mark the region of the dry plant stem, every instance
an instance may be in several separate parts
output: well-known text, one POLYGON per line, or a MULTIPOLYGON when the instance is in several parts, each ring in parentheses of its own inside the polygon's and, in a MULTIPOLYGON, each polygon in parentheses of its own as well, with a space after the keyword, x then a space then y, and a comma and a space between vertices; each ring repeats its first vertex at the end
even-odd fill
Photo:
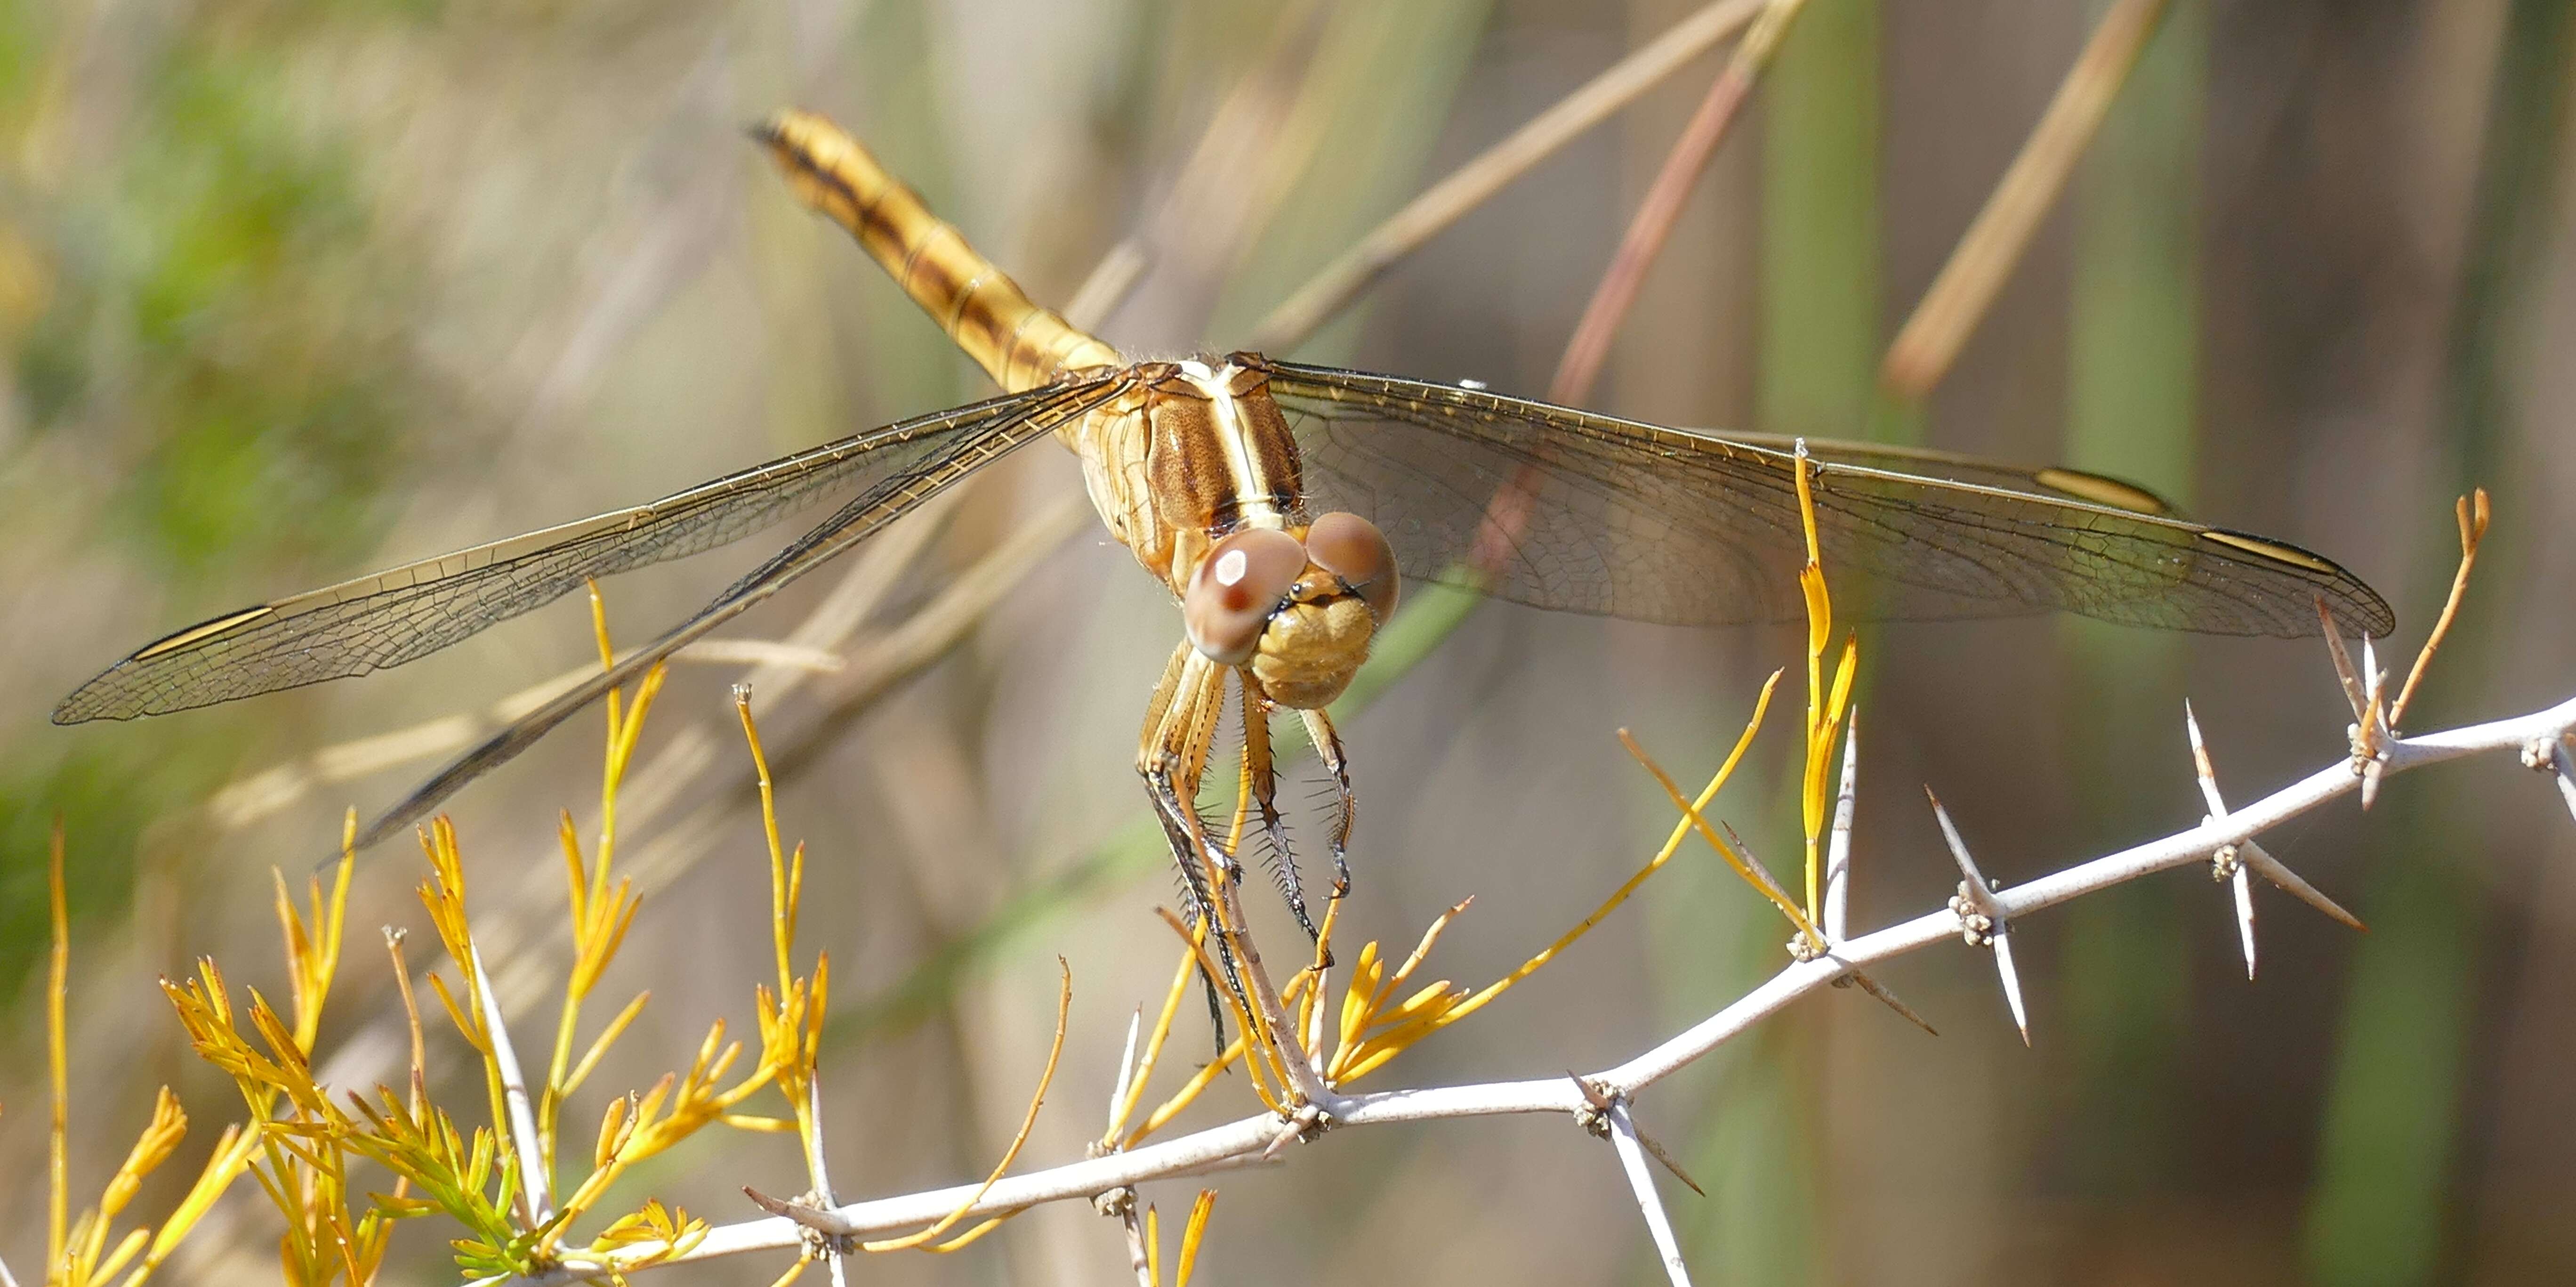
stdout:
POLYGON ((1941 381, 2027 248, 2038 225, 2055 202, 2167 7, 2166 0, 2119 0, 2097 28, 2025 144, 1891 346, 1881 372, 1888 387, 1909 398, 1922 398, 1941 381))
POLYGON ((2455 620, 2471 576, 2478 550, 2492 518, 2489 497, 2483 488, 2475 488, 2472 496, 2459 498, 2454 507, 2463 552, 2444 606, 2387 715, 2387 722, 2393 727, 2400 727, 2408 707, 2433 658, 2455 620))
POLYGON ((1131 1265, 1140 1287, 1158 1287, 1155 1278, 1154 1252, 1148 1243, 1131 1193, 1121 1215, 1122 1223, 1131 1259, 1131 1265))
POLYGON ((384 926, 383 932, 408 1027, 410 1045, 408 1110, 417 1118, 424 1116, 427 1102, 425 1036, 410 975, 402 949, 407 932, 398 927, 384 926))
POLYGON ((1550 385, 1550 400, 1571 405, 1588 398, 1614 338, 1695 186, 1803 0, 1771 0, 1713 83, 1659 171, 1579 322, 1550 385))
POLYGON ((1625 1100, 1613 1099, 1606 1115, 1612 1143, 1623 1171, 1635 1195, 1663 1268, 1674 1287, 1689 1287, 1690 1281, 1677 1241, 1647 1164, 1638 1134, 1625 1100))
MULTIPOLYGON (((843 1205, 832 1212, 836 1225, 861 1235, 914 1226, 972 1202, 970 1214, 1014 1211, 1047 1202, 1081 1199, 1145 1182, 1256 1164, 1275 1138, 1281 1119, 1266 1112, 1160 1143, 999 1180, 986 1189, 968 1185, 843 1205)), ((1960 918, 1945 908, 1842 942, 1831 956, 1794 963, 1715 1014, 1623 1064, 1583 1078, 1605 1095, 1626 1099, 1695 1061, 1806 994, 1828 987, 1848 971, 1953 940, 1961 933, 1960 918)), ((2006 917, 2024 916, 2158 871, 2205 862, 2211 854, 2357 790, 2360 781, 2345 758, 2217 820, 2079 864, 2015 887, 1990 892, 2006 917)), ((1583 1091, 1561 1075, 1540 1079, 1347 1095, 1333 1111, 1336 1131, 1385 1124, 1525 1113, 1576 1113, 1588 1107, 1583 1091)), ((2557 742, 2576 732, 2576 697, 2532 714, 2400 740, 2386 748, 2388 771, 2394 773, 2483 752, 2506 751, 2526 756, 2535 742, 2557 742)), ((800 1235, 793 1222, 772 1218, 719 1227, 677 1264, 742 1252, 798 1248, 800 1235)), ((578 1281, 583 1272, 569 1268, 530 1281, 551 1286, 578 1281)))
POLYGON ((1770 0, 1717 0, 1633 52, 1413 199, 1319 272, 1260 322, 1245 345, 1252 350, 1283 352, 1294 347, 1340 311, 1395 264, 1550 155, 1752 21, 1770 0))

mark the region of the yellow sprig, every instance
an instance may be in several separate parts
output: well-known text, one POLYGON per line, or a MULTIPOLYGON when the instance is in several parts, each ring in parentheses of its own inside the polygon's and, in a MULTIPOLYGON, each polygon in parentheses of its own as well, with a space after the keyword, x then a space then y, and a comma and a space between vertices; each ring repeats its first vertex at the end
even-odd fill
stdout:
POLYGON ((1802 439, 1794 452, 1795 487, 1807 557, 1799 575, 1808 625, 1806 665, 1808 700, 1804 732, 1805 754, 1801 796, 1805 865, 1805 928, 1820 949, 1823 944, 1810 928, 1820 913, 1822 865, 1819 852, 1826 818, 1827 785, 1837 733, 1847 714, 1857 666, 1857 637, 1848 637, 1829 690, 1825 682, 1822 663, 1832 636, 1832 607, 1822 564, 1811 479, 1813 464, 1802 439))
POLYGON ((862 1249, 871 1252, 906 1250, 931 1242, 963 1219, 1008 1170, 1031 1133, 1060 1060, 1064 1044, 1069 1013, 1071 985, 1070 968, 1060 959, 1060 993, 1056 1028, 1048 1059, 1023 1121, 1010 1146, 975 1193, 931 1227, 900 1238, 860 1243, 862 1249))
POLYGON ((1216 1197, 1215 1189, 1202 1189, 1197 1195, 1183 1233, 1173 1279, 1166 1285, 1162 1272, 1158 1214, 1154 1206, 1148 1205, 1144 1218, 1144 1237, 1146 1246, 1148 1278, 1153 1287, 1187 1287, 1216 1197))

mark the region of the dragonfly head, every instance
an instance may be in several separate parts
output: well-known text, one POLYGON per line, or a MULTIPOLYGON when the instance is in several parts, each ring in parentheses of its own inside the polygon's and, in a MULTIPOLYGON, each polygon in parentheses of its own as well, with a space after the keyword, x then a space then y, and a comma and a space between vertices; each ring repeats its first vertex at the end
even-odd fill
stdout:
POLYGON ((1202 559, 1182 600, 1190 640, 1208 658, 1227 665, 1246 666, 1270 699, 1293 709, 1319 709, 1338 696, 1367 657, 1374 633, 1396 607, 1400 577, 1386 539, 1370 521, 1349 513, 1329 513, 1299 533, 1274 528, 1248 528, 1223 537, 1202 559))

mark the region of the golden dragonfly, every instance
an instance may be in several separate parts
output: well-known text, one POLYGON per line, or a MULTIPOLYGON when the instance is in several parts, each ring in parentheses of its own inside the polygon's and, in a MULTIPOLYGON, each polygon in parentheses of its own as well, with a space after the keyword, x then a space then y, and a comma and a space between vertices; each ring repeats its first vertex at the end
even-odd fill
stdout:
POLYGON ((1802 602, 1791 572, 1804 561, 1796 473, 1806 470, 1824 559, 1878 617, 1971 617, 2060 609, 2133 625, 2238 635, 2318 634, 2320 598, 2340 621, 2376 636, 2394 629, 2394 614, 2374 591, 2330 560, 2276 540, 2185 521, 2149 491, 2081 470, 2025 468, 1932 451, 1672 429, 1455 385, 1236 354, 1137 362, 1036 304, 848 135, 821 116, 789 110, 757 130, 802 200, 842 224, 1004 392, 822 445, 634 507, 486 544, 222 615, 151 642, 63 699, 57 724, 160 714, 393 667, 447 647, 603 576, 715 548, 837 499, 824 518, 662 637, 493 735, 438 772, 363 832, 367 844, 406 826, 585 707, 1005 454, 1050 435, 1077 454, 1100 519, 1179 603, 1183 634, 1148 702, 1136 767, 1202 908, 1197 861, 1233 862, 1196 813, 1197 791, 1231 686, 1238 692, 1248 781, 1296 917, 1312 929, 1279 829, 1269 723, 1282 710, 1302 720, 1337 792, 1330 842, 1339 886, 1354 807, 1343 746, 1324 708, 1350 683, 1409 580, 1453 582, 1536 607, 1698 625, 1795 618, 1802 602))

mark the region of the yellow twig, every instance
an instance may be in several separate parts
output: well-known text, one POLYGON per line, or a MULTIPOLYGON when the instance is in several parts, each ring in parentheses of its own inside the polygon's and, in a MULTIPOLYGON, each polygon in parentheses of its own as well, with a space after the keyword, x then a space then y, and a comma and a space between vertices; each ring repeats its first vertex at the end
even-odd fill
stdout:
MULTIPOLYGON (((1224 978, 1220 966, 1208 949, 1205 932, 1194 934, 1170 909, 1157 907, 1157 913, 1192 948, 1199 966, 1212 979, 1224 978)), ((1260 1039, 1262 1027, 1245 1000, 1231 987, 1218 989, 1226 995, 1247 1040, 1247 1048, 1267 1052, 1268 1048, 1260 1039)), ((1249 1079, 1257 1095, 1269 1110, 1283 1113, 1282 1097, 1273 1095, 1266 1081, 1261 1063, 1247 1055, 1245 1064, 1249 1079)))
POLYGON ((1198 1193, 1188 1222, 1185 1227, 1173 1287, 1187 1287, 1212 1209, 1217 1195, 1214 1189, 1203 1189, 1198 1193))
POLYGON ((1695 830, 1746 882, 1772 902, 1819 951, 1826 946, 1819 931, 1791 898, 1755 869, 1733 844, 1721 837, 1708 824, 1700 806, 1685 799, 1673 781, 1632 738, 1622 737, 1631 752, 1664 789, 1672 803, 1685 814, 1684 826, 1695 830))
MULTIPOLYGON (((1131 1149, 1182 1111, 1211 1083, 1245 1053, 1246 1041, 1239 1035, 1216 1059, 1198 1070, 1188 1082, 1154 1110, 1120 1145, 1121 1149, 1131 1149)), ((1280 1110, 1267 1099, 1264 1091, 1266 1104, 1275 1112, 1280 1110)), ((1262 1090, 1256 1081, 1256 1091, 1262 1090)))
POLYGON ((918 1247, 939 1237, 966 1215, 1008 1170, 1033 1128, 1063 1050, 1069 1012, 1071 983, 1069 967, 1060 959, 1060 992, 1057 1022, 1049 1057, 1024 1119, 1010 1146, 976 1192, 930 1228, 901 1238, 860 1243, 862 1249, 871 1252, 903 1250, 918 1247))

